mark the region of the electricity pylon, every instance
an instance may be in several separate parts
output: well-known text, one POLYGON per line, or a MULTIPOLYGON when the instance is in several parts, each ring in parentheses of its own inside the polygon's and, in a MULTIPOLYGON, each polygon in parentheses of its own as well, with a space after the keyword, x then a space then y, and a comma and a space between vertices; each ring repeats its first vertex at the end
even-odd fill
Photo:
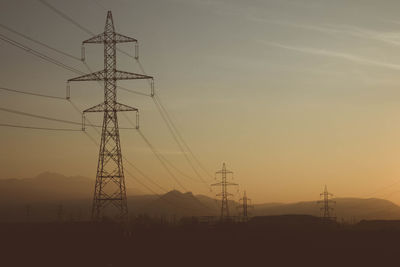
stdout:
POLYGON ((104 32, 89 39, 83 42, 82 47, 86 44, 104 44, 104 69, 100 71, 92 73, 68 80, 68 82, 77 81, 104 81, 104 102, 83 111, 83 114, 90 112, 103 112, 104 116, 103 119, 101 139, 98 162, 92 210, 92 220, 100 220, 105 212, 105 208, 111 205, 117 209, 117 218, 123 220, 127 218, 128 212, 124 174, 118 125, 117 112, 133 111, 138 112, 138 109, 117 102, 117 80, 146 79, 153 79, 153 77, 145 75, 116 70, 116 44, 132 42, 137 44, 137 40, 133 38, 125 36, 115 32, 112 15, 111 11, 108 11, 105 25, 104 32))
POLYGON ((233 175, 233 172, 226 169, 226 166, 224 162, 222 167, 223 168, 215 173, 217 175, 221 175, 221 181, 210 186, 221 186, 221 192, 215 195, 221 197, 222 202, 221 203, 221 219, 222 221, 225 217, 229 217, 229 215, 228 197, 233 195, 229 193, 228 194, 227 187, 230 186, 236 186, 239 184, 228 182, 227 179, 227 175, 229 174, 233 175))
POLYGON ((248 210, 250 206, 249 203, 252 200, 247 197, 246 191, 244 191, 243 196, 239 201, 240 205, 239 207, 241 210, 241 214, 240 214, 243 220, 246 221, 248 220, 248 214, 249 216, 248 210))
POLYGON ((337 203, 331 199, 329 198, 333 196, 333 194, 329 193, 327 189, 327 188, 326 184, 325 187, 324 192, 320 194, 320 197, 323 197, 323 200, 318 201, 319 205, 321 202, 323 205, 324 206, 320 208, 321 210, 321 216, 324 221, 332 221, 337 219, 335 218, 337 217, 333 216, 334 208, 329 205, 332 204, 337 203))

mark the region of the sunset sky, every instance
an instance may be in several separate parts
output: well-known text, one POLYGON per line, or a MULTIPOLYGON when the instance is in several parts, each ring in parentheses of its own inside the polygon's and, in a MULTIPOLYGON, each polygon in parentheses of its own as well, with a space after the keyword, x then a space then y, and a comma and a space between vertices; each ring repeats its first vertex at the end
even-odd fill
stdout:
MULTIPOLYGON (((381 197, 400 203, 400 1, 382 1, 362 0, 343 1, 313 0, 214 1, 188 0, 71 0, 48 0, 51 4, 94 33, 103 32, 107 9, 112 11, 116 30, 122 34, 138 39, 140 44, 140 60, 148 74, 154 76, 156 91, 187 143, 210 173, 220 170, 223 161, 234 173, 234 179, 254 202, 287 202, 317 199, 325 184, 336 197, 381 197)), ((95 179, 98 149, 83 132, 57 132, 0 127, 0 178, 22 178, 34 176, 44 171, 58 172, 68 176, 81 175, 95 179)), ((80 58, 80 42, 92 37, 38 1, 28 0, 1 0, 1 24, 65 52, 80 58)), ((65 97, 66 81, 78 75, 42 60, 26 52, 0 40, 0 87, 65 97)), ((191 177, 195 176, 157 110, 152 98, 118 90, 119 102, 140 108, 140 129, 160 153, 191 177)), ((80 116, 68 101, 16 94, 0 90, 0 107, 68 120, 80 121, 80 116)), ((165 188, 182 190, 170 177, 135 130, 121 130, 122 154, 165 188)), ((103 89, 95 82, 71 83, 71 99, 82 111, 103 101, 103 89)), ((0 123, 46 127, 71 128, 76 126, 27 117, 0 111, 0 123)), ((54 52, 20 37, 0 27, 0 33, 80 70, 89 72, 81 62, 54 52)), ((102 70, 104 48, 99 45, 86 45, 86 61, 92 70, 102 70)), ((197 180, 185 178, 176 173, 182 184, 195 193, 214 195, 197 180)), ((118 52, 118 69, 140 73, 140 68, 133 59, 118 52)), ((151 90, 145 81, 128 81, 119 83, 127 88, 146 93, 151 90)), ((126 174, 128 192, 151 193, 126 174)), ((125 163, 125 168, 146 184, 145 179, 125 163)), ((90 114, 88 119, 101 124, 101 114, 90 114)), ((132 127, 124 117, 120 116, 120 127, 132 127)), ((133 45, 120 45, 121 49, 134 53, 133 45)), ((100 137, 93 129, 87 128, 88 133, 99 141, 100 137)), ((209 183, 215 182, 199 169, 209 183)), ((161 193, 156 187, 148 184, 153 190, 161 193)))

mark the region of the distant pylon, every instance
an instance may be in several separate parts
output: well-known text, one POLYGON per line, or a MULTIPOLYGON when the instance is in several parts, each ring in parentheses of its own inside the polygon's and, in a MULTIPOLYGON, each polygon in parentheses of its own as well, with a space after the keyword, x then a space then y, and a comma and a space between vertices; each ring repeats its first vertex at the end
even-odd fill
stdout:
POLYGON ((252 200, 247 197, 246 191, 244 191, 243 196, 239 201, 240 204, 239 208, 241 209, 241 213, 240 215, 244 221, 247 221, 249 216, 248 209, 249 211, 250 206, 249 202, 252 200))
MULTIPOLYGON (((91 108, 84 110, 83 114, 90 112, 104 112, 100 147, 92 210, 92 220, 100 220, 104 215, 106 207, 111 206, 117 209, 117 218, 121 220, 127 219, 128 212, 124 174, 118 125, 117 112, 128 111, 133 111, 138 112, 138 109, 117 102, 117 80, 146 79, 153 79, 153 77, 145 75, 116 70, 116 43, 123 43, 132 42, 137 44, 137 40, 133 38, 125 36, 115 32, 112 15, 111 11, 108 11, 104 32, 89 39, 83 42, 83 44, 104 44, 104 68, 103 70, 68 80, 68 82, 75 81, 104 81, 104 102, 101 103, 91 108)), ((83 116, 83 129, 85 120, 83 116)), ((82 56, 83 61, 86 57, 82 56)))
POLYGON ((215 195, 221 197, 221 212, 220 216, 222 221, 225 217, 229 217, 229 213, 228 198, 230 196, 232 196, 232 194, 228 193, 227 188, 229 186, 236 186, 239 184, 228 182, 227 179, 227 175, 229 174, 233 175, 233 172, 226 169, 226 166, 224 162, 222 168, 222 169, 216 172, 216 176, 221 174, 221 181, 210 186, 221 186, 221 192, 215 195))
POLYGON ((333 216, 334 212, 334 208, 329 205, 332 204, 337 203, 331 199, 330 198, 334 195, 330 193, 329 193, 327 189, 327 188, 326 184, 325 187, 324 192, 320 194, 320 197, 323 197, 323 200, 318 201, 319 205, 321 202, 323 205, 324 206, 320 208, 321 212, 321 216, 324 221, 329 221, 336 220, 336 218, 337 217, 333 216))

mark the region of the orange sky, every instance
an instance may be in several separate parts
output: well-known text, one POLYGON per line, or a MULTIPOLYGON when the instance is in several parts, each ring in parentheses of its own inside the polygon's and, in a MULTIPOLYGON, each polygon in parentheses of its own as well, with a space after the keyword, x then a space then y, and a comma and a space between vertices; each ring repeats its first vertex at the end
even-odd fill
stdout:
MULTIPOLYGON (((235 173, 235 180, 254 202, 286 202, 317 199, 325 184, 337 197, 383 197, 400 204, 400 143, 399 139, 400 89, 400 25, 398 1, 343 1, 205 1, 195 0, 113 1, 87 0, 74 3, 58 0, 52 4, 95 33, 103 31, 106 9, 112 9, 117 31, 140 40, 140 58, 148 74, 155 76, 156 90, 187 143, 210 173, 214 173, 225 162, 235 173)), ((2 152, 0 156, 1 178, 30 177, 44 171, 58 172, 67 175, 83 175, 94 178, 96 169, 98 148, 82 132, 54 132, 3 128, 0 132, 2 152)), ((80 43, 89 36, 38 2, 5 0, 0 3, 1 23, 63 51, 80 57, 80 43)), ((1 68, 1 87, 61 96, 65 96, 65 81, 77 75, 35 57, 0 40, 1 68)), ((195 193, 214 194, 199 182, 161 118, 151 98, 118 90, 118 101, 141 109, 141 130, 161 154, 191 178, 175 173, 184 186, 195 193)), ((67 101, 42 98, 0 91, 0 107, 80 122, 80 116, 67 101)), ((182 189, 168 175, 135 130, 120 130, 123 155, 164 187, 182 189)), ((82 110, 102 101, 102 90, 97 83, 74 83, 72 87, 72 101, 82 110)), ((47 127, 72 127, 64 124, 26 117, 0 111, 0 122, 47 127)), ((87 73, 84 64, 27 41, 0 27, 0 32, 87 73)), ((94 71, 102 68, 102 47, 86 46, 87 62, 94 71)), ((135 61, 119 53, 118 69, 140 73, 140 68, 135 61)), ((121 82, 124 87, 147 93, 150 87, 144 82, 121 82)), ((128 187, 135 187, 147 194, 148 190, 127 176, 128 187)), ((125 168, 144 181, 143 177, 125 163, 125 168)), ((124 117, 120 115, 120 126, 131 126, 124 117)), ((90 127, 87 132, 99 141, 99 135, 90 127)), ((101 123, 101 116, 90 115, 92 122, 101 123)), ((199 172, 212 183, 211 179, 196 165, 199 172)), ((133 48, 123 45, 123 49, 133 52, 133 48)))

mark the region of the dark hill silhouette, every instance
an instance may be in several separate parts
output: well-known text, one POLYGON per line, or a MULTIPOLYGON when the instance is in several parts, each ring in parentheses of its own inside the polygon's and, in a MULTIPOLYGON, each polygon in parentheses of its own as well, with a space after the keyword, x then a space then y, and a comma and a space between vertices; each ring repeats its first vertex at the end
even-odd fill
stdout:
POLYGON ((0 203, 5 201, 15 203, 19 203, 47 201, 57 201, 69 199, 74 199, 87 198, 91 195, 87 195, 93 190, 94 181, 88 178, 80 176, 67 177, 60 174, 48 172, 44 172, 32 178, 18 179, 0 179, 0 203))
MULTIPOLYGON (((58 219, 61 205, 64 220, 81 220, 89 218, 94 183, 93 179, 80 176, 67 177, 56 173, 45 172, 33 178, 19 179, 0 179, 0 221, 27 221, 27 205, 30 205, 30 220, 37 221, 53 221, 58 219)), ((162 195, 128 195, 128 202, 129 210, 132 215, 143 214, 154 216, 178 217, 189 216, 218 216, 219 208, 216 200, 204 195, 194 195, 190 192, 184 193, 174 190, 162 195)), ((393 220, 400 219, 400 207, 389 201, 380 199, 336 198, 336 215, 339 220, 343 219, 356 222, 362 220, 393 220)), ((257 216, 296 214, 319 216, 319 207, 315 201, 288 203, 268 203, 254 205, 250 215, 257 216)), ((237 202, 229 201, 230 215, 238 215, 237 202)), ((132 188, 127 191, 132 193, 132 188)))
MULTIPOLYGON (((84 199, 91 199, 94 185, 94 179, 89 178, 82 176, 72 176, 68 177, 61 174, 50 172, 44 172, 32 178, 14 179, 0 179, 0 203, 6 202, 15 203, 39 202, 48 201, 58 201, 84 199)), ((131 188, 128 192, 135 193, 131 188)))
MULTIPOLYGON (((336 217, 340 220, 343 219, 347 221, 352 221, 384 219, 391 220, 396 219, 400 219, 400 207, 392 202, 383 199, 371 198, 367 199, 351 198, 335 198, 336 204, 335 206, 334 204, 336 217)), ((262 215, 272 215, 295 214, 304 214, 316 216, 320 215, 319 205, 314 201, 310 201, 306 202, 302 202, 286 204, 282 204, 276 203, 272 204, 263 204, 255 205, 253 215, 261 216, 262 215)))
POLYGON ((196 216, 217 215, 217 208, 214 203, 214 205, 210 205, 209 201, 206 201, 207 203, 201 201, 190 192, 182 193, 176 190, 172 190, 143 205, 144 206, 137 205, 137 203, 130 201, 131 212, 140 213, 145 213, 149 215, 162 216, 176 216, 180 217, 185 216, 196 216))

